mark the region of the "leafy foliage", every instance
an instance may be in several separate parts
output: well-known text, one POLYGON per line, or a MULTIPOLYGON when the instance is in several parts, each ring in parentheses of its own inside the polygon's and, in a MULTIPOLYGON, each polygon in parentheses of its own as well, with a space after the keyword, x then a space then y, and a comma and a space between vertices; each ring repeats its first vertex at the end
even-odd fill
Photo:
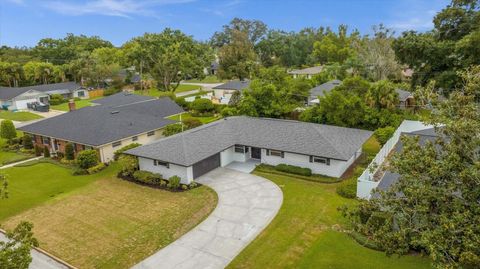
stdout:
POLYGON ((74 150, 73 146, 74 147, 72 143, 66 143, 65 146, 65 159, 68 160, 74 160, 75 156, 74 154, 74 150))
POLYGON ((181 178, 177 176, 173 176, 168 179, 168 183, 167 187, 173 189, 177 189, 181 186, 180 185, 181 178))
POLYGON ((0 268, 3 269, 17 268, 20 269, 27 269, 29 266, 32 260, 30 253, 31 247, 38 247, 39 243, 33 236, 33 224, 28 222, 23 221, 18 224, 13 231, 7 232, 6 235, 8 242, 0 241, 0 268))
POLYGON ((195 111, 200 113, 212 111, 214 108, 214 106, 211 100, 202 98, 197 98, 199 99, 195 99, 191 104, 191 109, 195 110, 195 111))
POLYGON ((0 124, 0 138, 10 140, 16 137, 17 136, 15 127, 12 121, 10 120, 2 120, 0 124))
POLYGON ((388 127, 379 128, 376 130, 375 130, 374 134, 377 139, 381 145, 384 145, 392 136, 395 131, 395 128, 390 126, 386 126, 388 127))
POLYGON ((120 165, 122 175, 127 176, 132 176, 135 171, 138 170, 138 160, 135 156, 122 154, 124 155, 122 155, 119 156, 118 161, 120 165))
POLYGON ((275 169, 279 171, 288 173, 300 175, 305 176, 311 176, 312 174, 312 172, 310 168, 306 168, 292 165, 284 164, 280 164, 275 166, 275 169))
POLYGON ((130 149, 132 149, 141 146, 141 144, 139 143, 132 143, 130 144, 125 146, 119 149, 114 152, 114 160, 118 160, 119 156, 124 152, 130 149))
POLYGON ((99 160, 98 159, 98 154, 96 150, 92 149, 90 150, 86 150, 80 151, 77 155, 76 162, 78 166, 82 169, 87 169, 92 167, 98 164, 99 160))

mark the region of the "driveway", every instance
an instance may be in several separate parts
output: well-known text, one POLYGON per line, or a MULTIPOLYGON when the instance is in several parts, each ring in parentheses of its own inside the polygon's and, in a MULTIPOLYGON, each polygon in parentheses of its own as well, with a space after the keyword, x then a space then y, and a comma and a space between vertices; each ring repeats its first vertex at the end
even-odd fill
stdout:
POLYGON ((224 268, 268 225, 280 209, 283 199, 283 195, 279 187, 270 181, 261 177, 225 168, 218 168, 201 177, 197 181, 210 187, 218 193, 218 205, 208 218, 177 240, 133 267, 138 269, 161 268, 224 268))

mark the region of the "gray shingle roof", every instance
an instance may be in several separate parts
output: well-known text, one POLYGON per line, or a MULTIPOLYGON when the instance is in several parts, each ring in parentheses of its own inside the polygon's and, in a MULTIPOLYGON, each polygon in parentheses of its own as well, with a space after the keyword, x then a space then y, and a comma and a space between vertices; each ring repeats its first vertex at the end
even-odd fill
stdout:
POLYGON ((162 98, 146 101, 136 102, 113 107, 106 105, 102 105, 87 107, 27 125, 18 129, 25 132, 52 137, 69 141, 93 146, 97 146, 117 141, 132 136, 161 128, 176 121, 164 119, 169 116, 183 112, 181 108, 169 98, 162 98))
POLYGON ((240 91, 245 89, 249 87, 250 85, 250 81, 248 80, 238 81, 240 80, 234 80, 215 87, 212 89, 217 89, 234 90, 238 90, 240 91))
POLYGON ((409 97, 413 97, 413 94, 410 92, 400 89, 396 89, 395 91, 396 91, 399 97, 399 100, 402 101, 406 101, 409 97))
POLYGON ((45 84, 41 85, 21 87, 0 87, 0 100, 9 100, 26 92, 32 90, 43 92, 47 93, 52 92, 52 93, 64 91, 72 92, 74 90, 81 88, 81 85, 74 82, 65 82, 63 83, 45 84))
POLYGON ((315 98, 319 96, 324 96, 324 94, 329 92, 334 88, 338 86, 343 82, 339 80, 332 80, 317 86, 311 89, 310 90, 310 96, 315 97, 315 98))
POLYGON ((134 94, 124 92, 120 92, 100 99, 94 100, 93 103, 111 107, 113 106, 117 106, 134 103, 143 101, 154 100, 155 98, 153 97, 134 94))
POLYGON ((288 72, 289 74, 306 75, 312 75, 320 73, 323 69, 323 66, 313 66, 315 67, 310 67, 302 69, 292 70, 288 72))
POLYGON ((343 160, 348 160, 363 144, 371 135, 370 131, 295 121, 274 119, 239 116, 226 118, 152 143, 129 151, 127 153, 138 156, 165 161, 185 166, 189 166, 236 144, 272 149, 295 153, 325 157, 343 160))

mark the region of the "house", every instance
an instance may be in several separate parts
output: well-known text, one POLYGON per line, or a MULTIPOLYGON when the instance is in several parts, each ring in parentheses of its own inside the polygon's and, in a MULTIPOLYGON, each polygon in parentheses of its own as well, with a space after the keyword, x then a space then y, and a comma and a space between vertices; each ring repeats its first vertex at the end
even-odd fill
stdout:
POLYGON ((192 129, 125 152, 138 157, 140 169, 161 174, 165 179, 175 175, 181 178, 182 183, 189 183, 194 179, 218 167, 224 167, 234 162, 251 162, 262 163, 271 165, 286 164, 310 168, 313 173, 334 177, 340 177, 362 153, 362 145, 373 133, 369 131, 288 120, 240 116, 227 118, 192 129))
POLYGON ((403 109, 409 107, 414 106, 415 103, 414 102, 415 99, 412 93, 401 89, 397 89, 395 90, 398 95, 399 99, 399 108, 403 109))
POLYGON ((287 73, 291 74, 294 78, 304 77, 308 79, 311 79, 314 75, 318 74, 323 70, 323 66, 316 66, 312 67, 308 67, 308 68, 292 70, 287 73))
POLYGON ((312 105, 320 103, 319 102, 319 97, 323 97, 326 93, 328 93, 334 88, 340 85, 341 85, 342 81, 338 80, 332 80, 317 86, 311 89, 310 90, 310 95, 308 99, 308 105, 312 105))
POLYGON ((74 82, 66 82, 62 83, 46 84, 41 85, 21 87, 0 87, 0 107, 4 109, 13 110, 26 110, 29 103, 39 103, 48 104, 51 95, 56 94, 62 95, 65 99, 78 98, 85 99, 89 98, 89 93, 87 89, 74 82))
POLYGON ((214 97, 218 99, 221 104, 228 104, 230 99, 234 92, 238 91, 242 91, 250 86, 250 81, 248 80, 233 80, 226 83, 220 85, 213 88, 214 92, 214 97))
POLYGON ((115 151, 131 143, 147 144, 163 137, 162 130, 165 126, 177 122, 166 118, 173 115, 184 113, 183 109, 169 98, 156 99, 151 97, 129 94, 123 92, 95 101, 97 105, 83 108, 27 125, 18 129, 33 136, 34 144, 48 147, 52 153, 60 152, 64 153, 66 143, 73 143, 75 152, 87 149, 96 149, 102 162, 112 161, 115 151))
POLYGON ((399 179, 400 175, 388 171, 384 171, 383 165, 393 153, 401 151, 402 145, 400 137, 404 135, 419 136, 419 143, 422 145, 429 141, 435 140, 438 136, 438 135, 432 125, 426 125, 419 121, 415 121, 405 120, 397 129, 393 135, 381 149, 369 165, 364 171, 357 181, 357 197, 364 199, 372 199, 372 190, 377 189, 386 190, 399 179))

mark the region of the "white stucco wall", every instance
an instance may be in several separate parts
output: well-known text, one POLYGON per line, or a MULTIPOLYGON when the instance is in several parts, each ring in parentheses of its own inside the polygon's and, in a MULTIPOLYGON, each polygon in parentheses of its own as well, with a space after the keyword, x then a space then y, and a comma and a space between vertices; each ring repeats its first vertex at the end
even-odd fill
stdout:
POLYGON ((87 89, 77 89, 79 90, 75 90, 73 93, 73 98, 75 98, 79 97, 78 93, 82 91, 86 94, 82 97, 79 98, 84 99, 88 99, 89 97, 89 93, 87 89))
POLYGON ((220 153, 221 163, 221 167, 223 167, 229 164, 234 161, 240 162, 244 162, 250 158, 250 150, 246 153, 237 153, 234 151, 234 147, 231 147, 225 150, 220 153))
POLYGON ((181 179, 181 183, 188 184, 192 182, 193 178, 193 170, 191 166, 189 167, 182 166, 170 163, 168 168, 164 166, 159 165, 155 166, 154 164, 154 160, 145 158, 139 157, 139 169, 145 171, 149 171, 149 172, 161 174, 163 178, 167 179, 173 176, 179 176, 181 179))
POLYGON ((123 147, 133 143, 138 143, 144 145, 157 140, 163 137, 163 134, 162 129, 159 129, 155 131, 155 135, 151 136, 147 136, 147 132, 140 135, 138 135, 138 140, 136 141, 132 141, 132 137, 128 137, 120 141, 122 142, 120 146, 114 147, 113 148, 112 143, 107 144, 100 147, 99 148, 100 153, 101 161, 106 163, 112 161, 114 156, 114 152, 123 147))
POLYGON ((311 163, 308 155, 304 155, 286 152, 284 154, 284 158, 279 157, 270 155, 271 156, 266 156, 266 150, 262 148, 261 162, 267 164, 271 165, 286 164, 293 165, 301 167, 310 168, 312 171, 312 173, 324 175, 332 177, 340 177, 348 168, 360 155, 361 149, 347 161, 342 161, 338 160, 330 159, 330 165, 319 163, 311 163))

